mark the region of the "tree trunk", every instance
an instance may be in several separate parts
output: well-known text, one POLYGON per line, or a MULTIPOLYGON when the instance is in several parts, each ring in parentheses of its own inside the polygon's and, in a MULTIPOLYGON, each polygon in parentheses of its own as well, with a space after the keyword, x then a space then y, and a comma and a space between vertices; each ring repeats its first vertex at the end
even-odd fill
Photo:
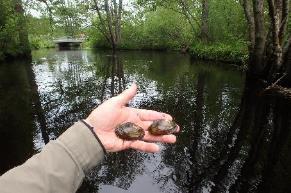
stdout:
POLYGON ((249 52, 251 56, 252 54, 255 42, 255 23, 253 15, 253 9, 251 5, 251 0, 243 0, 242 4, 244 9, 245 16, 247 21, 248 28, 249 46, 249 52))
POLYGON ((249 38, 249 56, 250 58, 248 72, 248 77, 253 78, 260 78, 265 79, 268 83, 272 83, 276 81, 282 74, 283 66, 286 70, 286 62, 283 61, 288 60, 284 50, 286 50, 286 46, 283 45, 289 37, 286 37, 286 28, 288 21, 290 0, 267 0, 268 6, 268 10, 264 6, 264 0, 241 0, 248 26, 249 38), (268 18, 269 24, 265 22, 266 11, 268 11, 268 18), (265 26, 269 25, 269 30, 267 33, 265 26))
POLYGON ((102 25, 98 25, 99 30, 103 35, 108 42, 109 43, 111 43, 110 38, 107 32, 107 27, 101 13, 101 11, 97 2, 97 0, 93 0, 96 11, 97 11, 98 17, 100 21, 100 24, 102 25))
POLYGON ((19 40, 19 44, 21 47, 22 56, 26 58, 31 58, 31 50, 29 44, 27 28, 26 24, 26 20, 24 14, 24 10, 22 5, 22 1, 20 0, 15 0, 15 12, 18 16, 18 28, 19 40))
POLYGON ((280 68, 282 64, 282 47, 280 41, 280 32, 282 13, 282 0, 275 1, 278 3, 276 5, 274 1, 275 0, 268 0, 269 9, 269 13, 271 22, 270 29, 272 37, 272 43, 270 59, 268 62, 269 64, 270 62, 272 67, 269 72, 269 76, 272 80, 274 78, 274 74, 279 71, 280 68))
POLYGON ((264 0, 253 0, 254 19, 255 27, 255 40, 254 49, 251 56, 250 63, 250 69, 251 73, 257 76, 262 76, 263 74, 262 75, 264 68, 264 60, 265 42, 266 38, 265 37, 264 16, 264 0))
POLYGON ((112 21, 113 19, 111 13, 111 9, 110 9, 108 0, 105 0, 105 9, 107 17, 107 23, 109 31, 111 44, 113 50, 116 50, 116 43, 117 45, 115 34, 113 30, 113 21, 112 21))
POLYGON ((286 50, 284 56, 285 54, 284 59, 284 66, 286 66, 286 72, 287 76, 286 77, 286 81, 285 81, 290 88, 291 84, 291 38, 289 38, 288 44, 286 46, 286 50))
POLYGON ((117 0, 110 1, 113 3, 109 3, 109 0, 104 0, 104 6, 100 5, 99 5, 97 0, 93 0, 95 8, 97 12, 100 22, 101 25, 98 27, 100 31, 104 36, 110 45, 114 52, 117 49, 119 44, 121 40, 121 25, 123 2, 122 0, 119 0, 117 4, 117 0), (103 15, 102 14, 101 7, 104 7, 105 16, 103 15))
POLYGON ((201 26, 201 39, 202 41, 207 42, 209 39, 209 21, 208 23, 209 19, 209 0, 202 0, 202 9, 201 26))
POLYGON ((121 40, 121 17, 122 13, 123 1, 121 0, 119 0, 118 14, 117 17, 117 34, 118 42, 122 41, 121 40))

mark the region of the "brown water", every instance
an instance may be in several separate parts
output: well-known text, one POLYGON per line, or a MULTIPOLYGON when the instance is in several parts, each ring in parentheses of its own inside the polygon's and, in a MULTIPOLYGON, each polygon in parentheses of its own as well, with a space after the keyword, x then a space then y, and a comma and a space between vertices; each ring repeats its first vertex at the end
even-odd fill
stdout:
MULTIPOLYGON (((175 53, 153 52, 120 52, 113 56, 111 52, 82 50, 68 51, 42 50, 33 53, 33 59, 31 68, 26 62, 21 61, 0 65, 0 132, 1 144, 0 153, 6 159, 0 159, 2 173, 8 169, 22 162, 41 149, 46 142, 57 137, 75 121, 84 117, 104 100, 118 94, 133 82, 139 84, 139 92, 129 106, 151 109, 170 113, 182 128, 175 145, 160 144, 162 152, 154 154, 146 154, 130 150, 120 153, 107 155, 104 161, 88 175, 78 192, 136 192, 140 193, 147 192, 233 192, 245 190, 245 183, 249 184, 245 192, 259 192, 267 188, 260 185, 264 178, 264 170, 258 170, 259 174, 252 172, 268 163, 268 159, 258 159, 252 158, 253 141, 248 139, 257 134, 243 128, 251 128, 251 124, 246 127, 241 126, 246 121, 242 121, 252 110, 241 110, 246 109, 241 101, 244 84, 244 74, 229 65, 191 60, 190 56, 175 53)), ((260 136, 266 144, 271 144, 273 131, 260 136)), ((284 164, 288 163, 289 153, 284 152, 285 157, 284 164)), ((290 171, 286 165, 287 178, 287 182, 290 171)), ((252 95, 250 101, 256 101, 252 95)), ((267 153, 260 155, 266 158, 267 153)), ((270 117, 266 120, 272 121, 270 117)))

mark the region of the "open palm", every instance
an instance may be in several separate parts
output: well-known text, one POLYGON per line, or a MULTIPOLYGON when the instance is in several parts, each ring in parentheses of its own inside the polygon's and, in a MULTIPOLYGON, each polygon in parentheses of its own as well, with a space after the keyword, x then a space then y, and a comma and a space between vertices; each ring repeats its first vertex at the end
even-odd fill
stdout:
POLYGON ((85 121, 89 124, 94 127, 94 130, 104 146, 107 152, 114 152, 130 148, 146 152, 155 152, 159 151, 159 145, 150 142, 156 142, 173 143, 176 141, 176 137, 174 135, 154 136, 150 135, 147 130, 153 120, 162 119, 173 119, 170 115, 156 111, 126 107, 125 105, 134 97, 137 91, 137 87, 134 83, 131 87, 119 95, 108 100, 102 104, 91 113, 85 121), (145 135, 143 141, 139 140, 131 141, 125 141, 117 137, 115 133, 115 128, 120 124, 124 123, 126 122, 131 122, 137 124, 145 130, 145 135))

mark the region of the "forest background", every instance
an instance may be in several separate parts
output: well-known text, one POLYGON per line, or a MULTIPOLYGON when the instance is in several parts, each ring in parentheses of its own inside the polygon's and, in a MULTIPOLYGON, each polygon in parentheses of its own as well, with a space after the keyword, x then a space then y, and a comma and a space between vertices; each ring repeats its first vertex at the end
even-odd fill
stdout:
POLYGON ((81 37, 86 37, 85 47, 89 48, 111 48, 111 43, 107 39, 107 33, 110 34, 107 24, 106 2, 108 3, 108 9, 112 16, 110 19, 112 23, 113 31, 117 31, 116 49, 136 49, 175 50, 183 52, 190 52, 199 58, 238 62, 245 62, 247 58, 247 26, 244 15, 243 8, 240 2, 235 0, 227 0, 223 1, 215 0, 170 0, 166 1, 154 0, 114 1, 94 1, 73 0, 69 1, 65 0, 31 0, 27 1, 15 0, 0 0, 0 23, 1 27, 0 38, 0 58, 9 57, 14 57, 18 55, 28 55, 29 49, 37 49, 54 47, 53 39, 64 36, 81 37), (28 41, 23 37, 28 36, 28 41))
POLYGON ((279 77, 284 76, 284 82, 291 83, 291 37, 290 0, 284 0, 185 0, 134 0, 130 1, 116 0, 94 0, 88 1, 75 0, 0 0, 0 59, 23 57, 29 57, 31 49, 49 48, 54 46, 53 40, 62 36, 86 39, 85 47, 110 49, 114 51, 122 49, 163 50, 176 50, 184 53, 189 52, 196 58, 221 61, 242 64, 247 67, 250 76, 266 80, 270 83, 274 83, 279 77))

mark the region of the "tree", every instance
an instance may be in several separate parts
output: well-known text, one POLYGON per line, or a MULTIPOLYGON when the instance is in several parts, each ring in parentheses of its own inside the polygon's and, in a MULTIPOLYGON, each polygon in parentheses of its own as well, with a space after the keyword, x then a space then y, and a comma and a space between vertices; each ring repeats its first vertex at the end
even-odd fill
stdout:
POLYGON ((208 41, 209 39, 209 22, 208 24, 209 18, 209 0, 202 0, 202 7, 201 24, 201 34, 200 36, 202 41, 208 41))
POLYGON ((116 50, 120 42, 121 38, 121 25, 123 6, 123 1, 121 0, 118 1, 118 4, 116 0, 114 0, 108 1, 110 0, 105 0, 102 2, 97 1, 99 0, 93 0, 94 5, 94 9, 96 10, 100 22, 99 29, 100 31, 106 39, 111 46, 113 50, 116 50))
POLYGON ((9 0, 5 1, 0 1, 0 59, 11 57, 10 58, 20 57, 18 56, 26 57, 30 58, 30 50, 26 23, 26 19, 24 13, 23 5, 21 0, 9 0))
MULTIPOLYGON (((289 0, 267 0, 268 5, 267 9, 264 0, 241 0, 248 26, 249 46, 249 67, 248 74, 252 77, 257 77, 265 79, 271 82, 275 81, 279 74, 289 73, 287 69, 289 69, 291 64, 288 60, 290 51, 290 34, 286 33, 290 6, 289 0), (271 22, 267 25, 265 11, 269 12, 267 19, 271 22)), ((291 79, 288 79, 289 83, 290 83, 291 79)))
POLYGON ((139 5, 148 7, 151 10, 155 10, 156 8, 160 6, 177 12, 184 16, 186 20, 191 26, 192 30, 194 34, 198 31, 198 36, 201 40, 206 42, 210 39, 209 34, 209 0, 166 0, 168 1, 160 0, 154 0, 150 1, 146 0, 138 0, 139 5))
POLYGON ((50 26, 51 31, 53 34, 53 21, 54 23, 53 16, 53 10, 52 5, 53 7, 53 1, 51 0, 36 0, 43 3, 44 3, 46 7, 47 13, 48 11, 50 26))
POLYGON ((85 26, 89 24, 88 19, 90 12, 88 12, 89 4, 83 0, 71 0, 73 1, 65 0, 26 0, 26 7, 27 11, 32 10, 36 10, 42 14, 42 18, 48 18, 49 22, 50 30, 50 34, 44 34, 42 35, 59 36, 63 35, 70 36, 74 36, 78 35, 78 33, 82 32, 85 26))

